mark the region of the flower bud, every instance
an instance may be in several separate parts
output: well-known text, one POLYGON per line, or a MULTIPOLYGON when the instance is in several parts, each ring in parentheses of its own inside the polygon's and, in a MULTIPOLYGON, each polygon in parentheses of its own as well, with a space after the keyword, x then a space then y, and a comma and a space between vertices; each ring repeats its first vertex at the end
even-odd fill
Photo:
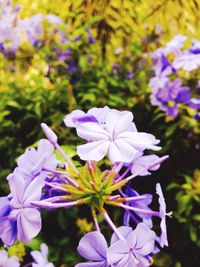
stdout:
POLYGON ((47 124, 43 123, 41 123, 41 127, 45 135, 50 142, 54 145, 57 143, 58 138, 56 134, 49 128, 47 124))

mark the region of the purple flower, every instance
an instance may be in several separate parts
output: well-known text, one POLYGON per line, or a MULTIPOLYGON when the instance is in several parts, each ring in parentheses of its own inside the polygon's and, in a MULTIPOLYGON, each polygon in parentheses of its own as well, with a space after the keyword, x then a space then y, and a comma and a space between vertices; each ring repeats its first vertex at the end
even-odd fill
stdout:
POLYGON ((173 67, 176 69, 183 69, 189 72, 193 70, 198 69, 200 65, 200 52, 199 54, 191 53, 186 53, 179 56, 175 59, 173 63, 173 67))
MULTIPOLYGON (((166 83, 169 81, 169 78, 165 76, 164 76, 160 75, 162 76, 157 76, 150 79, 149 84, 149 85, 152 89, 154 95, 158 90, 160 90, 162 88, 164 88, 166 83)), ((152 104, 155 104, 152 102, 155 102, 155 101, 152 96, 151 94, 151 98, 152 104)))
POLYGON ((181 53, 181 49, 184 45, 184 44, 187 39, 187 37, 182 35, 177 35, 169 42, 168 42, 164 48, 160 48, 158 49, 153 53, 152 54, 152 58, 157 59, 155 58, 159 58, 161 55, 165 55, 165 56, 169 54, 179 55, 181 53))
POLYGON ((78 35, 78 36, 74 38, 74 42, 77 42, 81 40, 81 35, 78 35))
POLYGON ((16 256, 8 257, 8 252, 4 250, 1 250, 0 253, 0 266, 3 267, 18 267, 20 266, 18 258, 16 256))
POLYGON ((114 65, 113 63, 112 69, 117 71, 118 74, 120 71, 120 66, 119 65, 115 63, 114 65))
POLYGON ((42 14, 36 14, 31 17, 27 18, 24 19, 19 22, 19 27, 26 33, 28 40, 32 46, 37 46, 43 35, 42 22, 44 18, 42 14))
POLYGON ((200 54, 200 41, 195 39, 192 41, 192 44, 189 50, 190 53, 195 54, 200 54))
POLYGON ((158 184, 160 183, 156 184, 156 193, 158 194, 159 198, 160 209, 161 225, 160 223, 161 231, 161 235, 159 239, 159 243, 161 247, 168 246, 167 232, 166 223, 166 205, 165 201, 160 184, 158 184))
POLYGON ((13 56, 20 45, 21 41, 20 29, 18 26, 18 20, 17 15, 19 11, 19 7, 18 6, 14 7, 11 6, 9 1, 5 1, 7 2, 2 3, 0 9, 0 52, 7 56, 11 54, 13 54, 13 56))
POLYGON ((70 48, 68 48, 63 52, 60 50, 57 51, 57 60, 63 62, 68 59, 70 59, 71 53, 71 52, 70 48))
POLYGON ((10 206, 10 198, 8 197, 0 197, 0 217, 2 221, 2 218, 7 216, 10 212, 11 207, 10 206))
POLYGON ((94 43, 95 42, 95 38, 90 35, 89 37, 88 35, 88 42, 90 43, 94 43))
POLYGON ((190 48, 177 56, 174 61, 173 64, 173 66, 177 69, 181 69, 181 68, 189 72, 196 69, 200 66, 200 42, 197 40, 193 40, 193 42, 190 48))
MULTIPOLYGON (((139 201, 135 201, 129 202, 126 204, 132 207, 143 209, 148 211, 152 211, 151 210, 148 206, 151 204, 152 200, 152 195, 148 194, 139 195, 138 192, 131 188, 129 184, 126 189, 126 197, 132 197, 143 196, 146 198, 144 199, 139 201)), ((124 225, 129 226, 130 219, 132 219, 135 224, 139 224, 139 220, 137 219, 141 218, 144 224, 146 224, 150 229, 152 226, 152 219, 151 221, 152 216, 151 214, 147 214, 136 211, 125 210, 124 217, 124 225)))
POLYGON ((168 75, 169 75, 173 72, 175 72, 175 70, 172 65, 168 60, 162 53, 156 60, 156 63, 154 67, 155 75, 155 77, 150 79, 149 86, 153 89, 151 90, 156 91, 160 89, 161 88, 165 87, 165 85, 168 81, 168 75))
MULTIPOLYGON (((41 228, 41 218, 40 213, 37 208, 32 205, 32 201, 36 201, 40 200, 41 196, 42 187, 44 186, 44 182, 38 177, 32 181, 26 186, 25 180, 22 174, 20 176, 19 172, 13 172, 9 178, 9 184, 11 192, 11 196, 10 205, 11 209, 9 214, 4 219, 0 229, 1 237, 5 245, 12 245, 16 239, 23 242, 28 242, 34 237, 38 234, 41 228)), ((6 202, 6 206, 8 205, 6 202)))
MULTIPOLYGON (((43 123, 41 123, 41 127, 45 135, 52 145, 55 146, 58 140, 58 138, 54 131, 50 128, 49 127, 47 124, 43 123)), ((46 144, 49 146, 49 145, 47 142, 46 144)))
POLYGON ((199 115, 200 107, 200 98, 191 98, 189 105, 190 107, 191 108, 196 110, 196 114, 194 116, 195 119, 198 120, 200 119, 200 113, 199 115))
POLYGON ((154 105, 158 106, 170 116, 175 118, 178 114, 178 108, 177 104, 185 103, 189 103, 190 101, 191 95, 189 87, 185 86, 182 86, 182 80, 178 78, 173 81, 171 81, 167 79, 162 88, 154 88, 150 97, 151 99, 151 103, 154 105))
POLYGON ((190 102, 189 104, 191 108, 195 109, 200 110, 200 98, 192 98, 191 97, 190 102))
POLYGON ((155 145, 159 143, 153 135, 141 132, 137 132, 134 123, 132 122, 133 118, 132 113, 127 111, 121 112, 114 110, 110 110, 107 115, 104 128, 97 124, 98 123, 89 122, 81 124, 77 127, 77 134, 82 138, 88 141, 88 143, 77 147, 77 152, 81 159, 86 160, 91 160, 98 161, 102 159, 108 153, 110 161, 113 163, 116 162, 131 162, 138 154, 138 152, 142 152, 146 149, 151 149, 156 150, 161 149, 155 145))
POLYGON ((78 73, 80 69, 79 68, 79 67, 75 61, 71 61, 67 63, 69 64, 68 65, 66 70, 69 75, 74 75, 78 73))
POLYGON ((80 124, 88 122, 105 123, 105 119, 109 110, 111 110, 106 106, 103 108, 94 108, 90 109, 86 114, 84 111, 80 110, 75 110, 73 111, 69 114, 65 116, 64 121, 65 125, 68 127, 75 127, 75 128, 80 124))
POLYGON ((56 159, 55 155, 52 154, 54 150, 54 146, 46 139, 41 139, 39 142, 37 150, 34 148, 27 148, 24 154, 23 154, 18 158, 17 163, 20 170, 29 180, 34 178, 39 175, 43 177, 47 177, 47 173, 42 170, 44 168, 53 170, 56 169, 57 163, 58 163, 56 159))
POLYGON ((45 243, 41 244, 40 249, 41 247, 41 252, 37 251, 33 251, 31 252, 31 256, 32 256, 35 262, 33 264, 32 262, 32 267, 54 267, 54 264, 49 262, 48 261, 48 248, 45 243))
POLYGON ((88 35, 88 42, 90 43, 94 43, 95 42, 95 38, 91 35, 91 30, 89 27, 86 31, 88 35))
POLYGON ((155 72, 155 75, 158 77, 165 77, 172 73, 173 72, 175 72, 175 70, 172 65, 164 55, 162 54, 157 61, 157 62, 154 68, 155 72))
MULTIPOLYGON (((133 164, 131 170, 132 173, 135 173, 141 170, 145 167, 151 164, 151 162, 153 162, 159 159, 159 157, 155 155, 149 155, 145 156, 141 156, 137 158, 133 161, 133 164)), ((140 176, 144 176, 152 174, 148 171, 153 171, 159 169, 160 165, 161 164, 159 164, 155 166, 150 169, 147 170, 141 173, 140 172, 140 176)))
POLYGON ((176 35, 171 41, 166 44, 166 50, 167 54, 172 53, 176 54, 177 52, 178 51, 183 47, 185 42, 186 42, 187 38, 186 36, 182 35, 176 35))
POLYGON ((89 262, 81 263, 78 264, 74 267, 90 267, 88 266, 95 267, 110 267, 107 263, 106 252, 107 254, 107 245, 106 241, 104 237, 100 232, 96 231, 95 232, 91 232, 86 234, 80 241, 78 247, 78 251, 80 255, 88 260, 89 260, 89 262))
POLYGON ((126 74, 125 77, 127 80, 131 80, 133 77, 133 72, 129 70, 126 74))
POLYGON ((108 249, 107 254, 107 261, 111 266, 120 267, 124 266, 129 267, 139 267, 150 266, 151 262, 151 255, 154 251, 155 247, 155 240, 156 236, 154 232, 148 228, 145 224, 141 223, 137 225, 135 230, 129 227, 122 227, 118 228, 118 230, 124 238, 124 239, 119 240, 115 233, 111 240, 111 245, 108 249))
POLYGON ((53 14, 49 14, 44 17, 49 23, 50 23, 55 26, 60 26, 62 24, 62 20, 57 16, 53 14))
POLYGON ((3 240, 4 239, 4 235, 6 239, 6 234, 4 233, 5 231, 5 224, 7 224, 7 218, 10 213, 11 210, 10 199, 9 197, 1 197, 0 200, 0 222, 1 220, 0 229, 0 236, 3 240))

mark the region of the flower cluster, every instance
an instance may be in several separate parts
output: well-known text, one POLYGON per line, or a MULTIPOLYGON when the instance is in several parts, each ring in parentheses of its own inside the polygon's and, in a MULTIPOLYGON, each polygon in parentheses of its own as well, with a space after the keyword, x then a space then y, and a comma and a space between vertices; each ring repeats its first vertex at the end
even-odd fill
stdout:
POLYGON ((21 8, 18 6, 13 7, 10 0, 7 0, 1 3, 0 12, 0 51, 4 56, 15 55, 17 51, 23 42, 28 41, 30 45, 36 48, 37 47, 44 42, 44 27, 43 27, 45 23, 49 23, 51 25, 51 32, 53 28, 56 29, 52 32, 47 33, 50 34, 55 34, 56 30, 60 34, 60 38, 64 38, 64 32, 59 30, 59 28, 62 24, 61 19, 55 15, 51 14, 46 15, 38 14, 32 16, 28 18, 22 19, 18 16, 18 14, 21 8))
POLYGON ((11 7, 10 2, 11 1, 7 0, 6 2, 1 1, 0 4, 1 4, 0 9, 0 52, 4 54, 5 56, 9 54, 9 53, 13 55, 20 45, 21 41, 19 27, 17 26, 18 24, 18 19, 17 15, 19 11, 19 6, 14 7, 11 7))
POLYGON ((155 64, 154 67, 155 77, 150 80, 149 85, 151 87, 152 91, 150 98, 153 105, 158 106, 162 110, 169 116, 174 118, 178 115, 180 104, 185 104, 185 106, 190 108, 196 110, 195 118, 198 119, 199 115, 198 115, 200 99, 198 95, 199 94, 198 75, 197 71, 200 65, 200 44, 199 40, 193 40, 191 45, 186 49, 184 47, 188 37, 180 35, 176 35, 171 41, 167 43, 165 47, 157 49, 152 55, 155 64), (192 86, 190 86, 192 79, 198 82, 192 86))
POLYGON ((84 204, 91 210, 96 230, 85 235, 81 240, 78 247, 78 252, 90 262, 82 263, 75 266, 116 266, 120 267, 131 266, 141 267, 150 265, 152 261, 152 256, 159 251, 160 247, 168 246, 166 224, 166 206, 160 184, 156 184, 156 191, 160 208, 159 211, 154 211, 150 206, 154 195, 146 194, 140 195, 132 186, 131 182, 135 177, 149 175, 151 171, 158 169, 160 165, 168 156, 159 157, 155 155, 145 155, 146 150, 159 150, 158 141, 152 134, 138 131, 134 122, 132 113, 128 111, 120 111, 107 107, 101 108, 93 108, 86 112, 75 110, 63 119, 66 126, 75 128, 78 136, 84 139, 87 143, 77 146, 77 155, 86 162, 84 166, 77 167, 65 153, 58 143, 58 137, 45 123, 41 124, 42 129, 47 138, 39 141, 38 148, 29 148, 17 159, 17 167, 7 178, 10 189, 10 195, 0 198, 0 216, 1 220, 0 231, 0 236, 5 245, 12 245, 15 241, 28 242, 41 231, 41 217, 40 212, 42 208, 50 210, 60 208, 70 208, 84 204), (124 225, 117 228, 106 211, 109 206, 121 208, 124 212, 124 225), (114 232, 109 246, 101 232, 97 217, 101 215, 114 232), (153 230, 152 217, 158 217, 160 221, 160 235, 153 230), (63 156, 63 162, 57 160, 54 154, 55 149, 63 156))
MULTIPOLYGON (((50 263, 47 258, 48 254, 48 247, 44 243, 40 245, 41 251, 42 252, 37 251, 33 251, 32 250, 31 255, 34 261, 24 266, 41 267, 54 267, 53 263, 50 263)), ((0 266, 3 267, 20 267, 20 265, 18 257, 16 256, 9 257, 8 254, 9 253, 5 250, 0 250, 0 266)))
MULTIPOLYGON (((0 52, 5 56, 13 55, 14 56, 24 42, 28 42, 32 47, 37 48, 45 44, 45 39, 57 38, 57 42, 61 45, 59 46, 65 45, 70 42, 66 35, 66 31, 69 25, 65 25, 59 17, 53 14, 43 15, 39 13, 27 18, 21 19, 19 16, 20 7, 18 6, 13 7, 10 0, 6 0, 1 3, 0 10, 0 52)), ((64 51, 57 49, 56 53, 58 61, 63 61, 69 58, 70 54, 70 49, 66 48, 64 51)), ((89 43, 93 43, 95 40, 91 33, 90 29, 86 29, 86 33, 89 43)), ((82 37, 80 35, 73 40, 76 42, 82 37)))
POLYGON ((52 79, 51 74, 55 68, 60 74, 69 75, 71 82, 75 83, 80 79, 81 69, 77 55, 77 46, 82 49, 85 42, 87 45, 94 43, 95 39, 92 34, 90 28, 76 31, 72 33, 70 27, 66 24, 57 16, 53 14, 49 14, 45 15, 38 13, 30 17, 20 18, 19 14, 20 8, 19 6, 12 6, 10 0, 6 0, 1 3, 0 10, 0 53, 6 58, 10 60, 23 57, 34 57, 34 52, 38 55, 42 48, 45 53, 45 59, 48 65, 46 76, 52 79))

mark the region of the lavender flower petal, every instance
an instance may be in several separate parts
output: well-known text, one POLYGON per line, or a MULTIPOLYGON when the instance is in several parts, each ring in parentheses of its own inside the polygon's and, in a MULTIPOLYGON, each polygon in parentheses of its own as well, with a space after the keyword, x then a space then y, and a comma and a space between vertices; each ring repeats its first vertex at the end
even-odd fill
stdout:
POLYGON ((165 201, 160 184, 158 184, 160 183, 156 184, 156 193, 158 194, 159 198, 160 209, 161 223, 160 225, 161 229, 161 235, 159 239, 159 242, 161 247, 168 246, 167 232, 166 223, 166 205, 165 201))

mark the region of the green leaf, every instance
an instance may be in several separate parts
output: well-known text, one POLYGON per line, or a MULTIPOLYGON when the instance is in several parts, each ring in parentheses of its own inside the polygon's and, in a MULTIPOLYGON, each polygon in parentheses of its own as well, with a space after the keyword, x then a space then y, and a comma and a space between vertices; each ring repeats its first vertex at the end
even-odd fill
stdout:
POLYGON ((198 221, 200 221, 200 215, 198 214, 195 215, 191 218, 198 221))
POLYGON ((167 190, 169 190, 169 191, 175 188, 179 187, 180 186, 176 183, 172 183, 167 186, 167 190))

